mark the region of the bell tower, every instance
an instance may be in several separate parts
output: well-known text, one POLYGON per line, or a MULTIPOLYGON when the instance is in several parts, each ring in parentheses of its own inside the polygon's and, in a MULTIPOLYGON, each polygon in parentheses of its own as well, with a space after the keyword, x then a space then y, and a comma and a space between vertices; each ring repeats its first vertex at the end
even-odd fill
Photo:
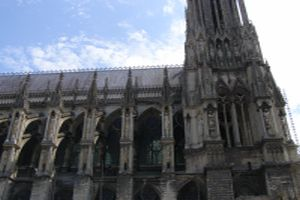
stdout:
POLYGON ((263 60, 257 35, 254 26, 249 21, 244 2, 244 0, 188 0, 188 7, 186 11, 187 27, 187 37, 185 46, 186 50, 186 56, 185 65, 189 68, 196 68, 206 64, 213 68, 225 69, 241 68, 244 63, 255 60, 262 62, 263 60))
MULTIPOLYGON (((186 18, 187 22, 185 49, 185 59, 182 82, 183 86, 182 95, 186 128, 185 147, 185 154, 187 171, 191 173, 206 172, 208 188, 212 187, 217 190, 208 193, 208 199, 230 199, 234 198, 234 194, 229 192, 234 188, 235 193, 239 193, 239 184, 246 180, 233 177, 243 168, 253 172, 253 181, 261 183, 256 189, 260 191, 260 195, 275 195, 276 191, 272 187, 279 188, 285 187, 282 182, 274 183, 275 178, 281 179, 285 176, 292 176, 289 172, 295 165, 284 165, 284 163, 295 163, 299 158, 296 154, 296 146, 291 139, 285 115, 285 102, 271 72, 268 63, 264 61, 255 27, 249 20, 245 5, 244 0, 187 0, 186 18), (215 188, 224 188, 229 193, 223 194, 215 188), (254 154, 259 157, 250 156, 254 154), (265 177, 264 181, 259 179, 265 177), (283 171, 278 171, 279 167, 283 171)), ((293 198, 297 192, 291 178, 286 185, 289 191, 283 189, 281 198, 293 198)))

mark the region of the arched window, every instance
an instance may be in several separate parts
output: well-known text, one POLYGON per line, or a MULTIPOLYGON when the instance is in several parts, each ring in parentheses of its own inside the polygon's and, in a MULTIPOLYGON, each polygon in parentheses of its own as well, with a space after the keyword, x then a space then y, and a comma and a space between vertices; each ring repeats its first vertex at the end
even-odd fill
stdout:
POLYGON ((160 142, 162 133, 161 119, 160 112, 154 109, 149 109, 142 114, 138 120, 138 129, 135 135, 135 146, 137 161, 137 169, 140 171, 161 171, 161 161, 162 157, 161 152, 161 146, 160 142))
POLYGON ((147 185, 141 189, 135 196, 134 200, 160 200, 160 198, 156 191, 151 186, 147 185))
POLYGON ((105 120, 104 131, 99 127, 97 127, 99 133, 99 137, 95 146, 94 163, 95 174, 99 175, 112 176, 116 176, 118 172, 119 166, 120 147, 121 127, 121 111, 117 110, 108 116, 105 120))
POLYGON ((184 151, 185 145, 185 141, 184 126, 183 113, 181 112, 179 112, 174 115, 173 124, 174 135, 175 143, 175 170, 178 171, 184 171, 185 167, 184 151))
POLYGON ((65 162, 66 152, 67 149, 69 144, 72 137, 71 129, 72 123, 73 123, 71 119, 64 121, 58 133, 58 139, 59 139, 63 140, 61 141, 56 152, 56 155, 54 163, 59 172, 62 168, 67 166, 67 162, 65 162))
POLYGON ((79 158, 80 150, 80 142, 82 137, 83 125, 83 119, 84 117, 82 113, 74 122, 71 119, 64 122, 60 128, 58 137, 62 137, 63 138, 59 145, 57 150, 56 152, 55 161, 54 161, 56 169, 60 172, 76 172, 78 167, 79 158))
POLYGON ((42 138, 41 121, 37 120, 35 121, 30 123, 27 127, 24 133, 23 138, 27 140, 27 141, 24 145, 19 155, 17 162, 17 167, 18 171, 17 176, 26 177, 31 177, 35 174, 35 170, 38 166, 39 158, 41 150, 40 141, 41 143, 42 138))
POLYGON ((104 152, 105 146, 104 133, 100 133, 99 137, 95 145, 94 154, 93 164, 94 166, 94 176, 102 176, 103 174, 104 168, 104 152))
POLYGON ((121 125, 121 117, 119 116, 112 121, 108 127, 108 131, 104 139, 105 144, 104 147, 104 156, 103 160, 104 166, 104 171, 105 175, 117 175, 118 171, 119 164, 120 148, 121 125))
POLYGON ((226 147, 230 147, 234 146, 234 138, 233 127, 231 111, 231 106, 229 101, 227 97, 225 96, 221 96, 219 97, 218 108, 218 115, 221 137, 224 142, 225 146, 226 147))
MULTIPOLYGON (((219 96, 218 105, 218 116, 221 136, 224 141, 226 147, 248 146, 253 144, 253 139, 249 127, 249 122, 250 120, 248 111, 247 90, 241 87, 237 86, 231 91, 227 90, 223 88, 218 89, 219 96)), ((236 85, 241 84, 240 81, 237 81, 236 85)))
POLYGON ((177 200, 204 200, 204 199, 201 195, 200 191, 196 183, 192 181, 192 182, 187 183, 178 193, 177 200))

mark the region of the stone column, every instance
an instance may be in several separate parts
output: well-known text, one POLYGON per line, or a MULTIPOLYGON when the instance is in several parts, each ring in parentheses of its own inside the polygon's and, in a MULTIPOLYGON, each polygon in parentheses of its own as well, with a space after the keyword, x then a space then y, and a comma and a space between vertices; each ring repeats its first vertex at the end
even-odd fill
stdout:
POLYGON ((204 121, 205 121, 204 126, 205 127, 204 131, 205 137, 205 141, 220 141, 221 137, 220 134, 218 116, 217 109, 214 104, 210 104, 204 108, 204 114, 205 112, 204 121))
POLYGON ((227 116, 226 112, 227 114, 226 104, 224 103, 222 104, 223 116, 225 124, 226 136, 227 145, 229 148, 232 147, 231 141, 230 137, 229 128, 227 116))
POLYGON ((236 107, 235 103, 232 103, 231 106, 231 113, 233 125, 233 129, 234 135, 235 146, 237 147, 241 146, 241 141, 240 137, 239 126, 237 116, 236 107))
POLYGON ((245 107, 243 106, 245 106, 242 102, 240 103, 242 118, 243 127, 244 139, 244 145, 251 146, 249 145, 253 145, 253 139, 252 134, 251 134, 249 129, 247 128, 248 124, 246 118, 245 107))
POLYGON ((87 200, 91 200, 93 196, 93 182, 92 178, 93 174, 93 150, 94 144, 93 140, 96 127, 97 119, 97 112, 95 108, 90 108, 86 110, 84 119, 83 132, 82 138, 80 144, 80 152, 77 176, 74 186, 73 199, 76 200, 81 200, 83 199, 87 200))
POLYGON ((128 108, 123 108, 122 113, 122 125, 120 143, 120 160, 119 173, 122 174, 131 174, 133 171, 133 150, 134 130, 134 110, 133 106, 128 108))
POLYGON ((122 125, 120 142, 119 175, 117 182, 117 199, 120 200, 131 200, 133 197, 133 179, 131 175, 132 175, 133 171, 133 163, 134 151, 133 147, 134 135, 134 108, 132 107, 124 107, 122 110, 122 125))
POLYGON ((3 151, 1 159, 0 168, 0 194, 1 200, 6 200, 8 197, 8 193, 11 187, 12 183, 12 181, 11 181, 14 177, 15 167, 17 159, 17 156, 20 151, 18 144, 24 131, 25 126, 26 118, 25 112, 22 110, 16 110, 13 112, 13 116, 11 121, 7 138, 3 145, 3 151))
POLYGON ((161 200, 173 200, 177 199, 176 185, 176 181, 172 176, 170 177, 166 177, 166 176, 162 179, 161 184, 162 191, 161 196, 161 200))
POLYGON ((197 127, 197 114, 195 109, 188 109, 186 110, 185 111, 185 137, 186 145, 185 143, 186 148, 195 149, 200 148, 201 146, 201 144, 199 144, 199 133, 197 127))
MULTIPOLYGON (((224 164, 224 143, 221 139, 220 131, 219 126, 218 114, 217 103, 215 102, 211 102, 204 108, 205 114, 205 125, 205 131, 207 136, 205 142, 204 148, 205 158, 203 158, 203 167, 210 166, 220 166, 224 164)), ((225 109, 225 105, 223 103, 222 105, 222 109, 225 109)), ((224 117, 226 123, 226 117, 224 117)))
POLYGON ((165 173, 173 173, 175 164, 174 157, 174 143, 175 143, 173 135, 173 115, 172 108, 170 105, 166 106, 162 109, 162 137, 161 141, 162 155, 162 172, 165 173))
POLYGON ((1 200, 8 200, 9 191, 12 186, 12 179, 14 178, 12 175, 14 171, 15 162, 16 150, 17 152, 16 148, 17 146, 15 144, 7 142, 6 141, 3 145, 3 151, 1 159, 1 167, 0 186, 0 194, 1 200))
POLYGON ((53 156, 53 152, 54 146, 52 142, 53 141, 43 141, 41 145, 42 147, 39 164, 38 170, 33 184, 31 196, 31 200, 51 200, 51 195, 53 187, 53 181, 54 169, 53 165, 55 153, 53 156))
POLYGON ((272 138, 276 137, 276 131, 274 127, 275 124, 273 116, 271 103, 265 102, 258 102, 259 110, 261 118, 261 120, 263 124, 264 138, 272 138))
POLYGON ((58 134, 59 128, 59 120, 61 117, 61 113, 58 111, 50 111, 48 115, 42 143, 41 144, 41 151, 38 169, 35 180, 33 186, 31 196, 31 200, 51 200, 51 194, 53 191, 53 184, 54 166, 55 154, 54 147, 55 149, 54 140, 55 136, 58 134))

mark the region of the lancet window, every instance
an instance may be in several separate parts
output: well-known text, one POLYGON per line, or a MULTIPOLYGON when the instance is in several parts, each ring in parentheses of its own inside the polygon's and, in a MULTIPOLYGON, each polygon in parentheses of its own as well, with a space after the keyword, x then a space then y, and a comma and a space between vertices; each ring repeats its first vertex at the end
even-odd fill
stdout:
POLYGON ((249 117, 247 93, 246 90, 237 89, 232 92, 228 90, 220 90, 219 92, 218 113, 219 125, 221 136, 224 141, 225 146, 229 148, 231 147, 246 146, 252 145, 253 141, 252 136, 250 132, 249 125, 250 120, 249 117))
POLYGON ((64 122, 59 131, 59 136, 61 140, 61 141, 57 150, 55 160, 55 165, 58 171, 65 172, 76 172, 78 167, 79 158, 80 150, 80 141, 82 137, 83 125, 83 114, 82 114, 73 122, 71 119, 64 122))
POLYGON ((106 120, 105 126, 103 131, 98 124, 98 134, 99 134, 97 142, 95 146, 94 163, 95 171, 97 175, 113 176, 117 175, 119 166, 120 147, 121 125, 121 111, 119 110, 111 114, 106 120))
POLYGON ((174 135, 175 143, 175 170, 177 171, 181 171, 185 169, 184 149, 185 144, 184 125, 183 115, 182 112, 179 112, 174 115, 173 124, 174 135))
POLYGON ((154 109, 149 109, 143 113, 140 117, 138 121, 138 130, 135 136, 135 145, 137 161, 137 167, 139 171, 161 171, 161 161, 162 157, 161 150, 161 143, 160 143, 162 132, 161 117, 160 112, 154 109))
POLYGON ((41 143, 42 137, 42 122, 39 120, 35 120, 29 124, 25 130, 23 137, 23 141, 24 139, 26 141, 19 155, 17 162, 17 176, 20 177, 32 177, 34 174, 35 170, 38 166, 39 158, 41 150, 40 141, 41 143))

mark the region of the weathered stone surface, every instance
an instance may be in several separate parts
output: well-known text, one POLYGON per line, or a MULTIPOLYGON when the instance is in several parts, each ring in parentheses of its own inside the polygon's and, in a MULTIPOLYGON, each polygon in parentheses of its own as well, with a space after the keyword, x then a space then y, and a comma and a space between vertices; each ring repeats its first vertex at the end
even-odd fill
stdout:
POLYGON ((101 69, 93 71, 50 73, 37 73, 17 75, 0 75, 0 141, 1 148, 0 177, 0 200, 30 199, 35 200, 58 200, 63 199, 86 200, 139 200, 143 199, 168 200, 291 200, 300 199, 300 177, 299 156, 296 151, 297 147, 291 139, 284 109, 285 103, 270 70, 270 66, 264 61, 255 28, 249 21, 243 0, 188 0, 186 15, 187 24, 184 65, 133 69, 101 69))

